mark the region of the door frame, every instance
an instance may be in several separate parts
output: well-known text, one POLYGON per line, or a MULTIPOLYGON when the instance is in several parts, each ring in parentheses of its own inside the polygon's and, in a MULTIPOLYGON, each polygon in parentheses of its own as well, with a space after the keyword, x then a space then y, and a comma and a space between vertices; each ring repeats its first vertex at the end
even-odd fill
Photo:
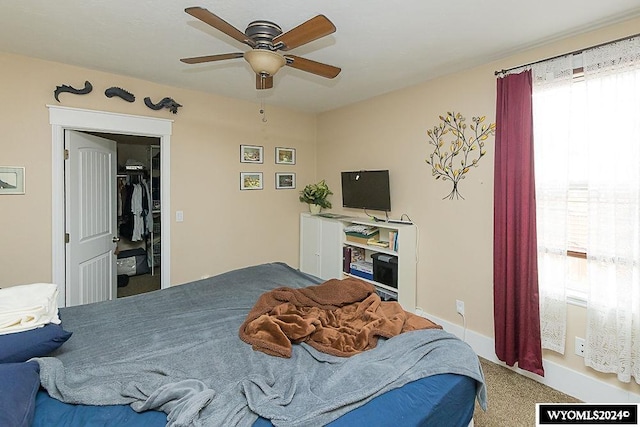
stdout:
POLYGON ((47 105, 52 134, 52 282, 59 285, 58 305, 64 308, 66 299, 65 224, 64 150, 64 133, 65 129, 84 131, 114 133, 156 137, 160 139, 161 157, 161 224, 163 243, 161 247, 161 258, 164 262, 161 269, 161 289, 168 288, 170 284, 170 235, 170 144, 173 120, 100 111, 47 105))

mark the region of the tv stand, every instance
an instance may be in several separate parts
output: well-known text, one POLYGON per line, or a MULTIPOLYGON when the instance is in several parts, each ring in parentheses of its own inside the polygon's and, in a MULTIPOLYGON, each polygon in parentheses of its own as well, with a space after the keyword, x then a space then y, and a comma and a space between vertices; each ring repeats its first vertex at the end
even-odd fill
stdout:
POLYGON ((417 227, 412 224, 375 221, 370 219, 340 216, 332 218, 328 218, 302 212, 300 220, 300 270, 326 280, 334 278, 341 279, 345 277, 356 277, 345 271, 345 261, 351 261, 343 259, 344 248, 358 248, 364 252, 364 256, 367 261, 372 261, 371 255, 377 253, 393 256, 398 258, 397 275, 397 289, 385 284, 359 277, 358 278, 374 285, 382 295, 393 296, 407 311, 414 312, 416 307, 417 265, 417 227), (344 230, 347 226, 353 224, 374 226, 380 230, 377 239, 383 242, 388 242, 390 234, 397 233, 397 249, 391 244, 387 247, 351 241, 347 240, 344 230))

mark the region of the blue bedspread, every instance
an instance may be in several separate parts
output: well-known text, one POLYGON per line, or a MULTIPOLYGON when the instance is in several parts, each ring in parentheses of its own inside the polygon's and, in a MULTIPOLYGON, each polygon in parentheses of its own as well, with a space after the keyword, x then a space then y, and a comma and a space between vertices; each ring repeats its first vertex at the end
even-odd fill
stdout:
MULTIPOLYGON (((366 404, 349 412, 327 425, 327 427, 359 427, 396 426, 411 427, 428 426, 451 427, 466 427, 473 416, 476 384, 471 378, 452 374, 441 374, 432 376, 415 381, 376 397, 366 404)), ((37 396, 35 417, 32 427, 157 427, 166 426, 166 413, 154 411, 135 412, 128 405, 94 406, 66 404, 52 398, 44 391, 40 391, 37 396)), ((252 427, 273 427, 272 422, 260 416, 252 427)))
POLYGON ((141 413, 137 413, 128 405, 116 405, 96 406, 67 404, 52 398, 44 391, 39 391, 36 398, 36 408, 32 427, 104 427, 108 426, 119 427, 160 427, 166 425, 166 414, 158 411, 148 411, 141 413))

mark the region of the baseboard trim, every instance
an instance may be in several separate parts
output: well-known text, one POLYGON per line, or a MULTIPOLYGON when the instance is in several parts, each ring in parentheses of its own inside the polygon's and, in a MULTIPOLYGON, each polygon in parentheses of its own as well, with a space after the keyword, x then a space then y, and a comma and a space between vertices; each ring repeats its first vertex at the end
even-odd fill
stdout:
POLYGON ((597 379, 550 361, 543 358, 545 373, 544 378, 524 370, 507 366, 504 362, 498 360, 495 354, 494 339, 466 329, 461 326, 428 314, 418 308, 415 313, 433 321, 443 326, 445 330, 452 333, 467 342, 478 355, 490 361, 513 370, 518 373, 585 402, 598 403, 640 403, 640 395, 622 389, 597 379))

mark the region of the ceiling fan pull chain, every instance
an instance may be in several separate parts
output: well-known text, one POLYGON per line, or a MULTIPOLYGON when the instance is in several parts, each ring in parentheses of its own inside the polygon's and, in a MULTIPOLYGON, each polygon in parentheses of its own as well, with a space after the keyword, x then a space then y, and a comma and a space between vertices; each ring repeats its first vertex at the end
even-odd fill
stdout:
POLYGON ((264 100, 261 100, 261 107, 259 111, 259 112, 262 116, 262 122, 266 123, 267 121, 265 107, 264 100))

